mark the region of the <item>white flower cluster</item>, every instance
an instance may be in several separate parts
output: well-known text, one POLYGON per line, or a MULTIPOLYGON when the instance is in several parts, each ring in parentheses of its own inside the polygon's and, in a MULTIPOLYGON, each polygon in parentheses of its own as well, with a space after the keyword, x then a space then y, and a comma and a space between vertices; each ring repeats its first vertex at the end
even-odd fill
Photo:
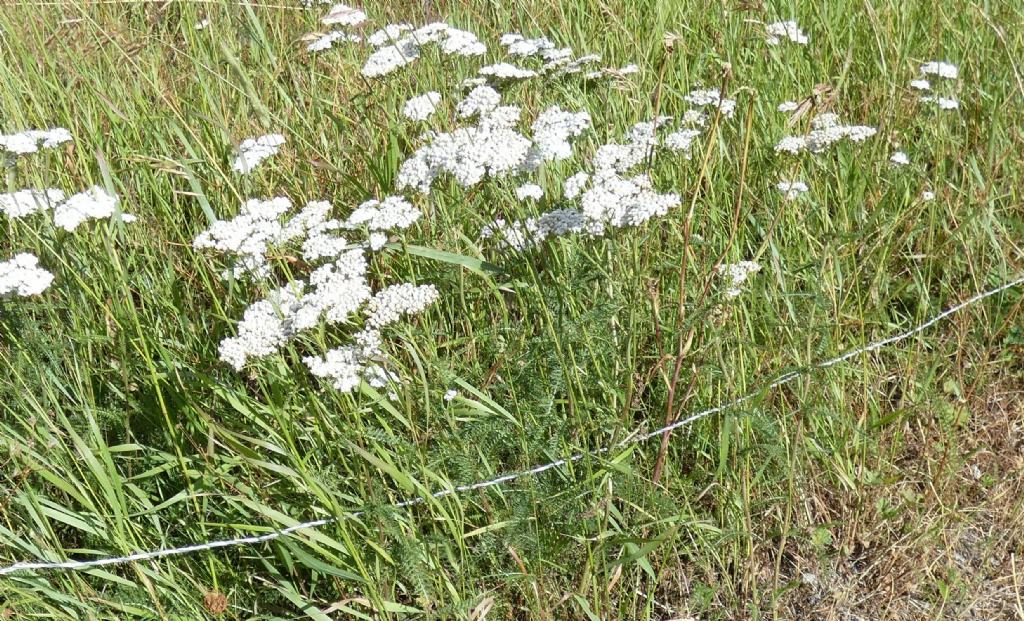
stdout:
POLYGON ((403 108, 403 115, 410 120, 418 122, 425 121, 436 111, 436 106, 441 102, 441 95, 435 91, 431 91, 424 94, 410 98, 405 104, 403 108))
MULTIPOLYGON (((931 61, 921 65, 920 72, 922 76, 933 75, 944 80, 956 80, 959 74, 957 66, 944 61, 931 61)), ((919 98, 922 103, 930 103, 942 110, 955 110, 959 108, 959 102, 955 97, 936 95, 923 95, 919 98)), ((927 79, 919 78, 910 82, 911 87, 923 91, 930 91, 933 87, 927 79)))
MULTIPOLYGON (((588 54, 576 57, 571 47, 559 48, 546 37, 531 38, 529 39, 518 33, 508 33, 501 37, 500 44, 505 47, 510 55, 522 59, 537 57, 543 61, 536 73, 540 75, 561 76, 581 73, 587 65, 601 61, 601 56, 594 54, 588 54)), ((606 76, 625 75, 639 70, 633 65, 621 69, 607 68, 586 73, 584 78, 589 79, 606 76)))
POLYGON ((625 176, 627 172, 660 148, 674 150, 689 149, 697 130, 680 130, 660 140, 656 131, 670 121, 671 117, 660 117, 654 121, 636 124, 627 133, 626 142, 605 144, 598 149, 591 161, 594 173, 578 172, 563 182, 563 194, 566 200, 579 200, 580 210, 562 208, 546 212, 537 217, 514 222, 497 219, 481 231, 481 238, 496 238, 500 247, 522 251, 549 238, 571 234, 601 235, 609 228, 638 226, 655 217, 664 216, 670 209, 679 205, 682 199, 677 193, 658 193, 647 175, 625 176))
POLYGON ((809 191, 808 185, 801 181, 780 181, 776 186, 778 190, 784 194, 785 200, 793 200, 797 198, 801 195, 809 191))
POLYGON ((548 238, 585 232, 586 221, 584 216, 580 211, 573 209, 557 209, 546 212, 535 218, 529 218, 523 221, 510 223, 500 218, 482 229, 480 235, 481 239, 496 238, 501 246, 520 253, 548 238))
POLYGON ((890 158, 890 162, 895 166, 903 166, 909 164, 909 157, 905 152, 897 151, 892 154, 890 158))
POLYGON ((500 105, 501 99, 500 93, 491 87, 485 85, 481 85, 474 88, 456 105, 456 114, 458 118, 467 118, 492 111, 500 105))
POLYGON ((375 32, 371 43, 382 40, 389 42, 380 46, 367 60, 360 72, 366 77, 382 77, 416 60, 420 55, 422 46, 429 43, 437 43, 442 53, 448 55, 467 56, 480 56, 486 53, 486 46, 473 33, 455 28, 439 21, 414 30, 396 39, 390 35, 400 33, 403 25, 398 25, 388 31, 387 26, 380 37, 375 32))
POLYGON ((781 113, 787 113, 795 111, 798 109, 799 105, 796 101, 784 101, 777 106, 777 111, 781 113))
MULTIPOLYGON (((12 218, 19 218, 36 213, 53 210, 53 224, 71 233, 87 220, 110 218, 116 213, 119 199, 99 186, 95 186, 69 197, 59 189, 49 189, 43 190, 27 189, 0 195, 0 211, 12 218)), ((132 222, 136 219, 134 215, 121 213, 120 217, 123 222, 132 222)))
POLYGON ((233 170, 240 173, 249 173, 259 165, 263 160, 276 154, 286 141, 285 136, 278 134, 268 134, 259 137, 249 138, 243 141, 239 146, 239 151, 233 164, 233 170))
POLYGON ((418 314, 436 301, 439 297, 439 293, 434 285, 414 285, 410 283, 403 283, 392 285, 376 293, 369 301, 367 308, 367 324, 377 330, 397 322, 405 315, 418 314))
POLYGON ((753 274, 761 271, 761 265, 755 262, 749 261, 742 261, 742 262, 731 264, 721 264, 716 268, 719 273, 726 282, 726 289, 724 293, 726 298, 734 298, 738 296, 742 293, 741 287, 748 279, 753 274))
POLYGON ((335 43, 344 42, 358 43, 362 40, 360 36, 337 30, 328 33, 318 37, 311 42, 307 47, 307 51, 312 52, 319 52, 327 50, 333 47, 335 43))
POLYGON ((389 24, 367 37, 366 41, 374 47, 380 47, 386 44, 395 42, 401 37, 402 33, 413 30, 413 25, 406 23, 389 24))
POLYGON ((523 166, 526 170, 536 170, 544 161, 561 161, 572 157, 572 146, 570 139, 578 137, 592 126, 591 116, 587 111, 573 112, 564 111, 556 105, 548 108, 541 113, 531 126, 534 143, 523 166))
POLYGON ((54 148, 73 139, 71 133, 66 128, 52 128, 45 130, 27 130, 12 134, 0 135, 0 150, 16 155, 23 155, 35 153, 41 148, 54 148))
MULTIPOLYGON (((119 198, 98 186, 94 186, 89 189, 72 196, 55 207, 53 216, 54 224, 70 232, 88 220, 110 218, 116 213, 119 198)), ((132 222, 136 219, 134 215, 121 213, 121 220, 125 222, 132 222)))
POLYGON ((732 99, 722 98, 719 89, 712 89, 700 90, 695 90, 684 96, 684 100, 688 102, 692 105, 700 107, 711 106, 717 107, 725 118, 733 118, 735 111, 736 101, 732 99))
POLYGON ((449 133, 429 134, 430 142, 420 148, 402 164, 398 177, 398 189, 415 188, 427 194, 435 179, 443 173, 451 174, 461 186, 470 187, 488 177, 497 177, 513 172, 535 171, 543 162, 563 160, 572 156, 571 139, 578 137, 592 125, 588 112, 567 112, 555 105, 543 111, 531 126, 534 136, 532 141, 514 129, 519 121, 521 110, 516 106, 501 106, 501 94, 489 86, 481 85, 475 87, 456 107, 456 115, 461 118, 479 116, 477 125, 458 128, 449 133))
POLYGON ((420 218, 421 212, 404 198, 400 196, 390 196, 381 201, 371 199, 361 204, 348 218, 342 226, 347 229, 365 228, 369 233, 369 245, 372 250, 377 250, 387 242, 386 231, 407 229, 420 218))
POLYGON ((538 184, 526 183, 515 189, 515 193, 518 200, 523 201, 528 199, 539 200, 543 197, 543 189, 538 184))
POLYGON ((286 344, 293 335, 292 320, 304 284, 300 281, 272 292, 264 299, 256 302, 247 308, 237 330, 237 336, 225 338, 219 345, 219 357, 237 370, 242 369, 250 358, 256 358, 273 354, 286 344))
POLYGON ((959 101, 954 98, 940 97, 925 95, 920 98, 920 101, 924 103, 934 103, 940 110, 955 110, 959 108, 959 101))
POLYGON ((942 61, 933 61, 922 64, 920 68, 921 75, 935 75, 941 78, 953 80, 958 79, 958 66, 942 61))
POLYGON ((536 71, 515 66, 509 63, 502 62, 482 67, 478 70, 479 75, 496 80, 524 80, 533 78, 539 75, 536 71))
POLYGON ((687 159, 691 159, 692 155, 692 148, 695 141, 700 135, 701 131, 694 129, 683 129, 667 134, 664 139, 664 146, 670 150, 681 154, 687 159))
POLYGON ((37 190, 33 189, 24 189, 12 193, 0 194, 0 212, 4 213, 11 218, 19 218, 39 212, 48 211, 64 200, 66 196, 64 192, 58 189, 37 190))
POLYGON ((478 125, 458 128, 451 132, 434 135, 431 142, 421 147, 401 165, 397 181, 398 189, 415 188, 424 193, 428 193, 435 179, 447 171, 462 187, 470 187, 480 182, 485 176, 498 177, 516 170, 524 162, 531 147, 531 141, 512 128, 518 120, 520 112, 517 107, 503 106, 482 115, 478 125))
POLYGON ((320 20, 323 25, 329 25, 355 26, 364 22, 367 18, 366 14, 361 10, 350 7, 344 4, 335 4, 329 10, 327 14, 320 20))
MULTIPOLYGON (((293 207, 291 201, 283 196, 267 200, 250 199, 243 204, 238 215, 229 220, 218 220, 194 239, 193 244, 194 249, 214 249, 233 256, 237 261, 234 269, 224 274, 225 279, 230 274, 235 277, 250 276, 263 279, 271 274, 266 255, 269 246, 286 241, 285 228, 279 218, 293 207)), ((289 235, 295 235, 305 232, 289 226, 289 235)))
POLYGON ((303 360, 314 376, 330 380, 335 389, 344 392, 351 392, 362 380, 377 388, 399 381, 398 377, 372 361, 382 355, 382 341, 380 329, 397 321, 403 316, 422 312, 439 297, 437 290, 431 285, 418 286, 408 283, 388 287, 372 297, 367 306, 367 328, 355 335, 354 344, 329 350, 322 356, 308 356, 303 360))
POLYGON ((787 39, 800 45, 807 45, 809 41, 808 37, 799 27, 796 21, 785 21, 777 22, 767 25, 766 30, 766 43, 772 46, 776 46, 780 44, 782 39, 787 39))
POLYGON ((848 139, 854 142, 860 142, 876 134, 878 129, 872 127, 855 125, 851 126, 840 124, 837 114, 832 113, 823 113, 814 118, 811 123, 812 129, 806 136, 786 136, 776 144, 775 151, 797 154, 805 150, 814 153, 822 153, 830 146, 844 139, 848 139))
POLYGON ((360 249, 347 251, 335 261, 314 270, 310 276, 308 290, 304 281, 298 280, 272 292, 265 298, 249 306, 238 326, 237 336, 224 339, 220 345, 220 358, 239 371, 250 359, 264 357, 277 352, 301 332, 317 326, 322 319, 330 325, 348 321, 372 296, 366 280, 367 263, 360 249))
POLYGON ((40 294, 50 286, 54 278, 52 274, 39 266, 38 259, 34 255, 26 253, 19 253, 7 262, 0 262, 0 298, 12 296, 26 297, 40 294))

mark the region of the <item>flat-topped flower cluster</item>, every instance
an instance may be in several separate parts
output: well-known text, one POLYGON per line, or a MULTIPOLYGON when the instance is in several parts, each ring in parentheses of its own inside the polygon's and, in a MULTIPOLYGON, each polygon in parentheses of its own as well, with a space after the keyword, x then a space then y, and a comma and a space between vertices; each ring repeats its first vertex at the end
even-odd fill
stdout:
MULTIPOLYGON (((64 191, 56 188, 38 189, 28 188, 0 194, 0 213, 13 220, 27 219, 38 214, 49 215, 53 225, 72 233, 88 221, 117 217, 123 222, 133 222, 136 216, 118 212, 119 198, 98 185, 68 197, 64 191)), ((53 275, 40 266, 36 255, 20 253, 9 261, 0 263, 0 297, 41 295, 54 281, 53 275)), ((44 130, 28 130, 0 136, 0 150, 12 157, 36 153, 41 149, 51 149, 74 140, 70 132, 63 127, 44 130)), ((17 160, 9 160, 7 165, 16 167, 17 160)))

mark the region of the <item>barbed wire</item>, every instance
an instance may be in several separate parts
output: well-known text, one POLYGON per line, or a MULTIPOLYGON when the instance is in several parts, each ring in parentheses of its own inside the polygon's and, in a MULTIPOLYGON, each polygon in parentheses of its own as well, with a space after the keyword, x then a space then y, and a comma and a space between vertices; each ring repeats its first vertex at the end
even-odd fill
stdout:
MULTIPOLYGON (((578 453, 525 470, 506 474, 487 480, 443 489, 426 496, 415 497, 388 506, 394 510, 425 503, 429 499, 439 499, 452 495, 495 486, 536 475, 590 457, 595 457, 617 449, 642 443, 669 431, 689 425, 709 416, 735 407, 750 400, 763 393, 788 383, 813 371, 832 367, 858 355, 875 351, 894 344, 922 332, 935 324, 967 307, 1014 287, 1024 284, 1024 274, 999 286, 977 294, 945 310, 926 321, 908 330, 851 350, 833 358, 806 366, 798 370, 783 374, 772 381, 730 402, 699 411, 656 430, 642 434, 634 430, 627 439, 615 444, 590 451, 578 453)), ((321 527, 363 515, 366 511, 356 511, 333 517, 304 522, 265 534, 204 542, 178 547, 141 551, 129 555, 85 560, 19 562, 0 569, 0 576, 22 571, 57 570, 79 570, 155 559, 223 548, 256 544, 270 541, 302 531, 321 527)))

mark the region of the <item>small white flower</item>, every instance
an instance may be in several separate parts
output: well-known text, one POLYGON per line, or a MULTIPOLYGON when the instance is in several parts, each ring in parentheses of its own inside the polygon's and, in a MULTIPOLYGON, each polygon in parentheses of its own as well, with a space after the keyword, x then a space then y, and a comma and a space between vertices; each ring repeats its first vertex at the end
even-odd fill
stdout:
POLYGON ((920 96, 920 101, 923 103, 934 103, 939 109, 946 110, 953 110, 959 108, 959 102, 954 99, 942 97, 938 97, 929 95, 920 96))
POLYGON ((381 201, 374 199, 368 200, 357 207, 345 222, 343 226, 348 229, 363 227, 370 231, 385 231, 408 228, 420 218, 421 212, 417 209, 402 196, 390 196, 381 201))
POLYGON ((573 200, 583 192, 590 180, 590 175, 584 172, 579 172, 568 178, 563 183, 563 197, 569 200, 573 200))
POLYGON ((443 399, 447 402, 450 402, 456 398, 459 394, 457 390, 453 389, 449 389, 444 395, 443 399))
POLYGON ((809 41, 808 37, 799 27, 795 21, 790 20, 788 21, 776 22, 766 26, 766 43, 773 46, 778 45, 781 41, 784 38, 800 45, 807 45, 809 41))
POLYGON ((361 24, 367 17, 363 11, 348 6, 344 4, 335 4, 321 20, 322 25, 331 25, 354 26, 361 24))
MULTIPOLYGON (((98 186, 93 186, 92 188, 74 195, 58 205, 54 211, 54 224, 68 231, 73 231, 80 225, 88 220, 108 218, 114 215, 119 200, 117 196, 110 194, 104 189, 98 186)), ((126 214, 121 217, 126 222, 131 220, 125 218, 126 214)))
POLYGON ((528 199, 539 200, 543 197, 543 190, 539 185, 527 183, 519 187, 514 191, 519 201, 524 201, 528 199))
POLYGON ((488 112, 499 106, 501 99, 501 94, 489 86, 482 85, 475 88, 461 101, 456 106, 456 113, 459 118, 467 118, 482 113, 488 112))
POLYGON ((38 266, 38 259, 34 255, 26 253, 19 253, 7 262, 0 262, 0 298, 11 296, 25 297, 39 295, 51 285, 54 279, 53 274, 38 266))
POLYGON ((923 201, 930 201, 935 199, 935 194, 931 191, 925 190, 924 192, 923 190, 921 197, 923 201))
POLYGON ((359 36, 346 33, 342 31, 333 31, 322 36, 310 43, 306 48, 310 53, 324 51, 331 48, 337 42, 350 42, 357 43, 362 40, 359 36))
POLYGON ((726 282, 727 287, 724 294, 727 298, 734 298, 738 296, 742 293, 741 287, 751 275, 761 271, 761 265, 755 262, 749 261, 742 261, 742 262, 731 264, 721 264, 716 268, 719 273, 726 282))
POLYGON ((776 144, 775 151, 797 154, 805 149, 813 153, 822 153, 830 146, 844 139, 848 139, 854 142, 860 142, 876 134, 878 129, 867 126, 849 126, 840 124, 838 117, 835 113, 823 113, 814 118, 811 123, 812 130, 805 136, 786 136, 776 144))
POLYGON ((35 190, 31 189, 27 189, 0 195, 0 212, 4 212, 8 217, 18 218, 35 213, 52 209, 58 204, 64 201, 66 197, 64 192, 58 189, 35 190))
POLYGON ((798 102, 792 101, 784 101, 777 106, 777 111, 781 113, 787 113, 795 111, 799 106, 798 102))
POLYGON ((701 107, 708 106, 715 106, 721 111, 722 117, 731 118, 734 116, 736 101, 732 99, 722 98, 719 89, 707 89, 705 90, 697 89, 684 96, 684 100, 695 106, 701 107))
POLYGON ((537 76, 538 72, 528 69, 524 69, 508 63, 497 63, 480 68, 478 74, 482 76, 504 80, 523 80, 532 78, 537 76))
POLYGON ((694 142, 700 135, 700 131, 693 129, 683 129, 666 135, 664 139, 664 146, 670 150, 677 152, 682 152, 687 159, 691 159, 691 150, 694 142))
POLYGON ((500 40, 500 44, 508 48, 507 50, 510 55, 524 58, 536 55, 546 50, 554 49, 555 44, 545 37, 541 37, 533 39, 526 39, 521 35, 517 33, 510 33, 502 36, 500 40))
POLYGON ((404 315, 420 313, 433 303, 439 298, 439 293, 434 285, 423 285, 419 286, 408 283, 402 283, 397 285, 392 285, 376 293, 368 302, 366 311, 368 316, 367 324, 374 329, 379 329, 396 322, 404 315))
POLYGON ((232 166, 234 171, 245 174, 251 172, 264 160, 276 154, 286 141, 285 137, 280 134, 269 134, 258 137, 250 138, 243 141, 239 146, 238 154, 232 166))
POLYGON ((925 79, 915 79, 910 82, 911 87, 917 90, 927 91, 931 89, 931 85, 929 81, 925 79))
POLYGON ((794 200, 800 195, 809 191, 808 185, 801 181, 780 181, 776 186, 778 190, 784 194, 785 200, 794 200))
POLYGON ((196 31, 200 31, 206 29, 210 24, 210 20, 206 18, 202 19, 193 26, 196 31))
POLYGON ((441 101, 441 96, 437 91, 432 91, 409 99, 405 104, 403 108, 403 113, 405 117, 413 121, 419 122, 424 121, 432 115, 436 109, 436 105, 441 101))
POLYGON ((909 158, 905 152, 899 151, 895 151, 890 158, 891 163, 896 166, 901 166, 909 164, 909 158))
POLYGON ((69 131, 64 128, 53 128, 45 130, 29 130, 7 135, 0 135, 0 150, 6 151, 15 155, 22 155, 35 153, 41 148, 54 148, 73 139, 69 131))
POLYGON ((958 70, 957 66, 943 61, 933 61, 922 64, 920 68, 920 72, 925 75, 935 75, 941 78, 948 79, 956 79, 958 76, 958 70))
POLYGON ((375 47, 379 47, 388 43, 392 43, 396 41, 401 37, 403 33, 413 30, 413 25, 406 23, 388 24, 384 28, 377 31, 370 35, 366 40, 369 44, 375 47))

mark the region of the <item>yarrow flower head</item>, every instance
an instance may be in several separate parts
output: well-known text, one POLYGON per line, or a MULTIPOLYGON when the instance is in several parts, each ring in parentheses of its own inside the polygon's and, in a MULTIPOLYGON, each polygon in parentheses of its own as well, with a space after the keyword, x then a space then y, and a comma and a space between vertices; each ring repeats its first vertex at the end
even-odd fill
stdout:
POLYGON ((796 21, 789 20, 770 24, 766 27, 766 32, 767 36, 766 41, 767 44, 773 46, 779 45, 782 39, 787 39, 800 45, 807 45, 809 41, 808 37, 799 27, 796 21))
POLYGON ((48 211, 65 200, 66 196, 64 192, 58 189, 48 189, 44 190, 24 189, 12 193, 0 194, 0 211, 12 218, 20 218, 38 212, 48 211))
POLYGON ((41 148, 54 148, 73 139, 71 133, 66 128, 52 128, 45 130, 27 130, 12 134, 0 135, 0 149, 14 155, 22 155, 35 153, 41 148))
POLYGON ((313 53, 327 50, 333 47, 335 43, 342 42, 348 42, 357 43, 361 41, 361 37, 357 35, 351 34, 341 31, 332 31, 313 40, 307 47, 307 51, 313 53))
MULTIPOLYGON (((286 197, 277 197, 269 200, 250 199, 243 204, 237 216, 229 220, 218 220, 194 239, 193 247, 197 249, 214 249, 233 256, 237 259, 236 267, 225 275, 241 276, 249 275, 261 278, 269 276, 270 267, 265 256, 269 246, 282 240, 284 228, 278 218, 292 208, 292 202, 286 197)), ((305 230, 299 229, 291 234, 301 234, 305 230)))
POLYGON ((432 91, 424 94, 410 98, 405 104, 403 108, 403 113, 406 118, 416 122, 424 121, 428 118, 435 112, 437 104, 441 102, 441 96, 437 91, 432 91))
POLYGON ((486 47, 473 33, 455 28, 443 23, 436 22, 411 31, 395 39, 396 36, 406 31, 404 24, 389 26, 371 36, 371 43, 380 46, 366 61, 361 71, 363 76, 372 78, 386 75, 418 59, 421 54, 421 46, 430 43, 437 43, 443 54, 462 56, 480 56, 486 53, 486 47))
POLYGON ((701 107, 710 106, 717 107, 725 118, 732 118, 735 112, 736 100, 721 97, 719 89, 707 89, 705 90, 697 89, 684 96, 684 100, 695 106, 701 107))
POLYGON ((7 297, 27 297, 41 294, 52 284, 54 277, 51 273, 40 267, 37 257, 28 253, 19 253, 7 262, 0 262, 0 298, 7 297))
POLYGON ((798 102, 792 101, 784 101, 777 106, 777 111, 781 113, 787 113, 795 111, 799 106, 798 102))
POLYGON ((776 144, 775 151, 797 154, 804 150, 814 153, 824 152, 830 146, 844 139, 848 139, 854 142, 860 142, 876 134, 878 129, 872 127, 855 125, 851 126, 839 124, 838 116, 833 113, 823 113, 814 118, 811 123, 812 131, 804 136, 786 136, 776 144))
POLYGON ((518 200, 523 201, 528 199, 539 200, 543 197, 543 189, 537 184, 528 183, 516 188, 515 193, 518 200))
POLYGON ((328 25, 355 26, 364 22, 367 18, 366 14, 361 10, 350 7, 344 4, 335 4, 321 20, 321 24, 328 25))
POLYGON ((921 102, 935 104, 940 110, 955 110, 959 108, 960 103, 956 99, 943 97, 937 97, 929 95, 925 95, 920 98, 921 102))
MULTIPOLYGON (((115 214, 119 200, 117 196, 111 194, 99 186, 94 186, 89 189, 74 195, 55 207, 54 214, 54 224, 70 232, 88 220, 110 218, 115 214)), ((135 216, 128 214, 121 214, 121 221, 126 222, 131 222, 135 220, 135 216)))
POLYGON ((498 80, 524 80, 536 77, 540 75, 535 71, 518 67, 508 63, 497 63, 480 68, 478 72, 481 76, 498 80))
POLYGON ((390 196, 381 201, 373 199, 364 202, 352 213, 346 221, 344 227, 350 229, 365 227, 371 231, 386 231, 408 228, 420 218, 421 212, 417 209, 402 196, 390 196))
POLYGON ((784 194, 785 200, 792 200, 809 191, 808 185, 801 181, 780 181, 776 186, 778 190, 784 194))
POLYGON ((948 79, 957 79, 958 75, 958 67, 950 63, 942 61, 933 61, 922 64, 919 71, 924 75, 935 75, 941 78, 948 79))
POLYGON ((748 279, 753 274, 758 273, 761 269, 761 265, 755 262, 749 261, 742 261, 742 262, 730 264, 722 264, 717 267, 717 270, 726 282, 726 288, 724 294, 726 298, 734 298, 739 296, 742 292, 741 287, 748 279))
POLYGON ((462 100, 456 106, 456 115, 460 118, 467 118, 479 114, 488 112, 496 108, 501 103, 501 95, 494 89, 488 86, 482 85, 475 88, 462 100))
POLYGON ((280 134, 268 134, 263 136, 245 139, 239 146, 239 151, 232 167, 234 171, 245 174, 252 171, 264 160, 276 154, 286 141, 285 137, 280 134))
POLYGON ((890 158, 890 162, 895 166, 903 166, 909 164, 909 158, 907 154, 901 151, 897 151, 892 154, 890 158))

